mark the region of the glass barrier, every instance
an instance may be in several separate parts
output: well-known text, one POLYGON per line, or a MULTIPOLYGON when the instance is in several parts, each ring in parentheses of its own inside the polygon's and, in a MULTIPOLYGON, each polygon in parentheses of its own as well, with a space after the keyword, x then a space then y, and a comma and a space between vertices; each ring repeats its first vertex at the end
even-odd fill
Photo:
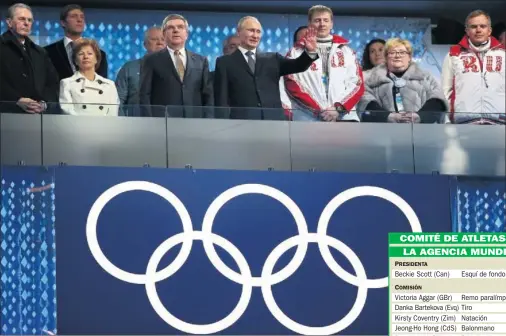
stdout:
POLYGON ((444 119, 449 123, 444 125, 428 124, 413 124, 413 148, 415 167, 415 173, 422 174, 438 172, 442 174, 459 175, 490 176, 506 176, 505 166, 506 158, 506 139, 505 114, 496 114, 480 115, 469 113, 459 113, 451 114, 447 113, 444 119), (451 124, 457 120, 463 124, 451 124))
POLYGON ((167 110, 167 141, 168 163, 169 168, 181 168, 190 166, 197 169, 226 169, 249 170, 291 170, 289 122, 282 109, 235 108, 215 107, 191 107, 169 106, 167 110), (251 118, 256 117, 257 120, 244 120, 245 116, 251 118), (215 118, 205 118, 210 115, 215 118), (187 118, 180 118, 181 114, 187 118))
POLYGON ((108 105, 88 104, 84 105, 72 104, 49 104, 52 109, 60 109, 66 113, 75 113, 79 115, 61 115, 43 114, 42 119, 43 165, 55 165, 114 166, 139 167, 143 166, 160 167, 167 167, 165 106, 126 106, 108 105), (143 118, 139 116, 115 116, 121 111, 133 114, 145 109, 162 117, 160 118, 143 118))
POLYGON ((1 128, 0 135, 0 145, 1 161, 3 165, 42 165, 42 118, 40 113, 26 113, 16 102, 0 102, 0 124, 1 128))
POLYGON ((290 127, 292 170, 309 170, 365 173, 380 172, 390 172, 413 173, 414 167, 411 136, 413 126, 409 123, 402 124, 345 122, 319 122, 315 123, 301 122, 291 122, 290 127))
POLYGON ((360 113, 355 116, 368 122, 355 122, 355 117, 339 115, 341 122, 324 122, 325 116, 315 116, 305 111, 262 108, 237 108, 186 106, 127 106, 88 104, 46 104, 40 113, 26 113, 15 103, 0 103, 1 164, 6 165, 70 165, 139 167, 143 166, 177 168, 259 170, 306 171, 310 170, 364 173, 385 173, 394 172, 428 174, 435 173, 465 175, 504 176, 506 159, 504 113, 477 119, 473 114, 444 115, 435 112, 432 119, 418 118, 414 115, 400 120, 374 112, 376 119, 397 122, 376 122, 360 113), (484 126, 492 119, 500 124, 484 126), (454 124, 455 120, 468 121, 464 124, 454 124))

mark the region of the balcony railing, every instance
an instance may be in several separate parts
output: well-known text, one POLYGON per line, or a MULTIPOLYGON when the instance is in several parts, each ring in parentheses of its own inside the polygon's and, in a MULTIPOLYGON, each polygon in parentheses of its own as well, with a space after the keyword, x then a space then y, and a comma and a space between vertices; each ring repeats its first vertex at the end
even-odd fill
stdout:
MULTIPOLYGON (((152 106, 121 106, 118 117, 61 115, 56 113, 68 107, 50 104, 43 114, 9 113, 19 111, 15 103, 1 103, 1 165, 67 165, 178 168, 256 170, 297 171, 324 171, 358 173, 388 173, 473 175, 484 176, 505 176, 506 137, 504 125, 488 125, 454 124, 302 122, 270 120, 249 120, 206 118, 189 118, 196 115, 213 116, 228 115, 234 109, 213 107, 152 106), (143 117, 146 113, 152 117, 143 117)), ((263 119, 283 119, 284 110, 261 108, 263 119)), ((296 119, 301 119, 302 111, 291 111, 296 119)), ((98 107, 90 104, 88 110, 98 107)), ((103 106, 114 110, 116 106, 103 106)))

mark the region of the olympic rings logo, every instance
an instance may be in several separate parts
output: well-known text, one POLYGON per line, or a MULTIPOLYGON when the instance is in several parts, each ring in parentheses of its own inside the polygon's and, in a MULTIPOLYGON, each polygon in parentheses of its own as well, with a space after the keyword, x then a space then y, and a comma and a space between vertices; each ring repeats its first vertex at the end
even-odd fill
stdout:
POLYGON ((348 189, 335 196, 327 205, 320 216, 316 233, 308 232, 307 224, 303 214, 295 202, 287 195, 275 188, 260 184, 242 184, 226 190, 213 201, 205 214, 201 231, 193 231, 190 215, 182 202, 169 190, 157 184, 144 181, 128 181, 111 187, 99 196, 92 206, 87 219, 86 234, 90 251, 97 262, 106 272, 118 279, 129 283, 145 285, 148 299, 156 313, 169 325, 183 332, 194 334, 208 334, 217 333, 233 325, 244 313, 250 301, 253 287, 260 287, 266 306, 274 317, 284 326, 294 332, 307 335, 328 335, 338 333, 352 324, 360 314, 365 304, 368 289, 388 287, 388 277, 376 279, 368 279, 363 265, 353 250, 339 240, 327 235, 327 230, 330 219, 337 208, 347 201, 360 196, 371 196, 384 199, 397 206, 407 218, 413 232, 422 232, 421 224, 415 212, 407 202, 395 193, 379 187, 363 186, 348 189), (149 260, 145 274, 136 274, 125 271, 112 264, 103 253, 97 240, 97 223, 100 213, 109 201, 122 193, 135 190, 151 192, 160 196, 173 206, 182 220, 183 232, 169 238, 156 248, 149 260), (156 283, 170 277, 180 269, 189 256, 194 240, 201 240, 208 258, 216 269, 226 278, 243 286, 240 298, 235 308, 225 318, 210 324, 193 324, 180 320, 169 312, 162 303, 157 293, 156 283), (334 274, 358 288, 356 300, 349 313, 340 320, 328 326, 314 327, 303 325, 291 319, 277 305, 272 292, 272 286, 286 280, 300 267, 306 254, 309 243, 316 243, 324 260, 334 274), (215 217, 220 209, 232 199, 245 194, 260 194, 273 198, 285 206, 293 217, 298 229, 298 234, 280 243, 268 256, 259 277, 252 276, 248 262, 234 244, 222 237, 213 233, 212 229, 215 217), (329 247, 333 247, 347 257, 357 275, 350 274, 339 265, 331 254, 329 247), (182 244, 181 250, 172 263, 162 270, 157 271, 158 265, 165 254, 177 244, 182 244), (235 272, 222 261, 215 250, 215 243, 229 253, 239 267, 240 273, 235 272), (295 256, 284 268, 273 274, 274 267, 280 257, 291 248, 297 246, 295 256))

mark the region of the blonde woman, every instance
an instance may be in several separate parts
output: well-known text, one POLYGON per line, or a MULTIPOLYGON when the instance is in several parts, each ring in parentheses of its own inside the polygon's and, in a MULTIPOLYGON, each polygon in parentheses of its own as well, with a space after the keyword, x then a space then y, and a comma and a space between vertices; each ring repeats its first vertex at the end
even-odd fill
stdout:
POLYGON ((101 61, 101 53, 98 45, 96 41, 89 39, 81 39, 74 42, 73 51, 73 61, 77 69, 73 76, 60 81, 60 96, 59 100, 62 111, 66 114, 73 115, 106 116, 118 116, 119 98, 118 93, 114 82, 101 76, 96 73, 101 61))
POLYGON ((418 123, 429 123, 442 122, 444 118, 444 112, 448 110, 448 105, 441 87, 438 82, 430 73, 423 70, 416 64, 412 60, 413 49, 409 41, 398 38, 394 38, 387 41, 385 47, 385 64, 379 65, 372 69, 365 83, 365 93, 358 105, 358 111, 365 111, 362 116, 362 121, 367 122, 418 123))

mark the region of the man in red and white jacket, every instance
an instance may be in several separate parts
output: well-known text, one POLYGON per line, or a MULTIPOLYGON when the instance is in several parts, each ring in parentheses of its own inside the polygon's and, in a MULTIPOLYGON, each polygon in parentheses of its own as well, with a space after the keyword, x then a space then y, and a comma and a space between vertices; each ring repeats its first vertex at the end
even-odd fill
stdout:
MULTIPOLYGON (((284 79, 286 94, 282 92, 281 97, 283 106, 287 111, 292 110, 294 117, 304 111, 310 114, 311 119, 327 121, 361 121, 354 109, 364 92, 364 86, 362 72, 354 51, 348 45, 348 41, 340 36, 330 34, 333 24, 333 14, 331 9, 324 6, 318 5, 312 7, 308 13, 309 24, 317 29, 318 53, 319 57, 307 71, 287 76, 284 79)), ((288 58, 297 58, 304 50, 303 42, 297 42, 287 55, 288 58)))
POLYGON ((477 10, 469 14, 466 20, 466 36, 460 41, 458 45, 452 46, 444 61, 442 72, 442 86, 446 97, 450 104, 450 111, 449 120, 453 123, 496 124, 504 124, 506 111, 505 82, 506 53, 505 48, 498 40, 491 36, 492 31, 490 17, 485 11, 477 10))

